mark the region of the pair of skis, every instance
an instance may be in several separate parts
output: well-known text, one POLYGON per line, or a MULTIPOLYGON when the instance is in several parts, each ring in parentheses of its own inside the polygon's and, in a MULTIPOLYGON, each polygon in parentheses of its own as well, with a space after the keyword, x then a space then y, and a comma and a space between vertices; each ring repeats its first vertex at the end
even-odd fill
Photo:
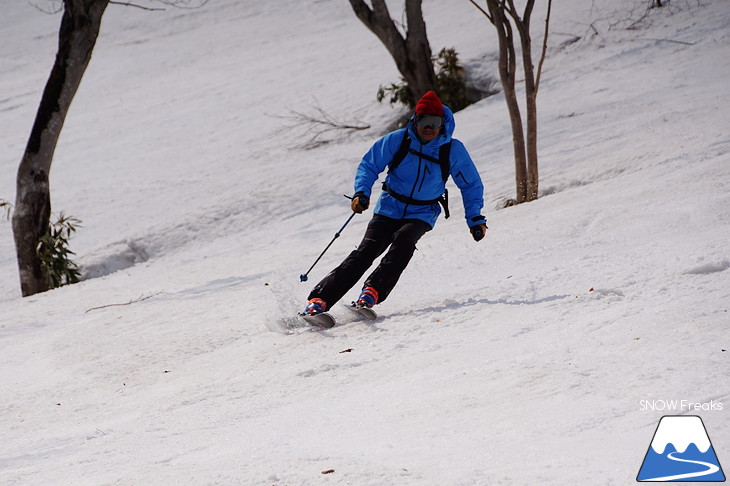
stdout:
MULTIPOLYGON (((314 315, 302 314, 300 315, 311 327, 318 329, 330 329, 336 325, 336 318, 327 312, 323 312, 314 315)), ((373 309, 359 305, 355 302, 353 302, 349 305, 344 305, 349 309, 363 318, 368 320, 373 321, 377 318, 377 314, 373 309)))

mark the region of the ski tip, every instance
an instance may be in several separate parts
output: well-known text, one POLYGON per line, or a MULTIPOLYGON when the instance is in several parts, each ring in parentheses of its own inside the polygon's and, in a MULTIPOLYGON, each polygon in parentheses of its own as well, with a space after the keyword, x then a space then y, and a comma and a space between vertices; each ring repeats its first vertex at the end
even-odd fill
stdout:
POLYGON ((345 305, 350 309, 364 317, 365 319, 373 321, 377 319, 377 314, 372 308, 359 306, 356 301, 352 301, 350 305, 345 305))
POLYGON ((329 329, 335 326, 336 322, 334 317, 327 313, 319 313, 314 315, 304 314, 300 314, 305 321, 311 326, 316 328, 325 329, 329 329))

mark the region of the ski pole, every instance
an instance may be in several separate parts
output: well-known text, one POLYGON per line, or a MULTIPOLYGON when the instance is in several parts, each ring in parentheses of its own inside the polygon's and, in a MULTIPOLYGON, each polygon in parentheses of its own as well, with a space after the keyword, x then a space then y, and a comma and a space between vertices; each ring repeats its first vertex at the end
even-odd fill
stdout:
POLYGON ((300 281, 305 283, 308 279, 308 274, 316 265, 322 257, 338 237, 339 237, 341 233, 347 225, 357 213, 353 212, 347 220, 339 230, 334 236, 327 246, 315 261, 309 269, 305 274, 300 275, 300 281))

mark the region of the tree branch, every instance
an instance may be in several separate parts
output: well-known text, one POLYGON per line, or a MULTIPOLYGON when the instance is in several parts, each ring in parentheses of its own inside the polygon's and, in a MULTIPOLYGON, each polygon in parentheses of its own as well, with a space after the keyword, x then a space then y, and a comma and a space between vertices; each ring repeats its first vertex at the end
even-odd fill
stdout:
POLYGON ((289 109, 289 115, 272 115, 278 118, 286 119, 293 121, 290 125, 281 128, 284 130, 292 130, 304 127, 300 132, 300 137, 309 137, 298 146, 305 149, 313 148, 330 142, 332 140, 323 140, 322 137, 330 132, 340 130, 344 132, 351 132, 370 129, 371 125, 360 122, 347 122, 337 120, 324 110, 315 98, 314 114, 309 114, 289 109))
POLYGON ((479 5, 477 4, 475 0, 469 0, 478 10, 488 18, 491 23, 495 23, 491 15, 479 5))
POLYGON ((543 42, 541 57, 539 62, 536 76, 535 87, 535 92, 538 93, 543 64, 546 56, 548 38, 549 30, 549 25, 551 10, 552 0, 548 0, 547 13, 545 23, 545 32, 543 42))

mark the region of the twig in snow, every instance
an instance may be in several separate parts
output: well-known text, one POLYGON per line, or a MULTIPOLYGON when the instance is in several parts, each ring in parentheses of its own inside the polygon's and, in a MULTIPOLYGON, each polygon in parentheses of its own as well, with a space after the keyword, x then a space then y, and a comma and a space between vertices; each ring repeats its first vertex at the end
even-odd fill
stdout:
POLYGON ((5 216, 7 220, 10 220, 12 210, 13 206, 11 203, 3 199, 0 199, 0 212, 6 212, 5 216))
POLYGON ((54 1, 56 2, 51 1, 47 2, 50 6, 45 7, 35 2, 29 2, 28 3, 37 10, 41 12, 46 14, 53 15, 57 14, 63 10, 63 3, 59 1, 54 1), (53 3, 57 3, 58 5, 54 7, 53 3))
POLYGON ((118 306, 124 306, 148 300, 162 293, 164 293, 161 291, 149 295, 144 297, 144 294, 137 298, 129 301, 125 303, 119 303, 109 304, 101 306, 91 308, 86 310, 85 313, 88 313, 92 311, 111 307, 118 306))
POLYGON ((633 40, 648 41, 667 42, 671 43, 675 43, 684 45, 691 46, 695 45, 695 43, 688 42, 669 39, 659 38, 638 38, 633 40))
POLYGON ((149 11, 163 11, 166 9, 162 8, 153 8, 128 2, 109 1, 109 4, 114 5, 133 7, 149 11))

